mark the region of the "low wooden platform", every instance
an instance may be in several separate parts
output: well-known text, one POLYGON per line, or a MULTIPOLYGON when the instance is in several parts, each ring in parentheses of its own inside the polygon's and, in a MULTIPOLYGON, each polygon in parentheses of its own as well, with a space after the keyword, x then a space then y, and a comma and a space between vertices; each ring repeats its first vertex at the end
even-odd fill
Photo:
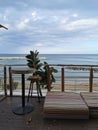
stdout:
POLYGON ((81 96, 84 100, 84 101, 87 105, 89 109, 90 118, 98 118, 98 93, 92 92, 83 92, 79 94, 81 95, 81 96))
POLYGON ((44 108, 44 116, 47 118, 57 118, 72 119, 89 119, 89 109, 87 105, 84 101, 80 95, 80 94, 75 93, 71 92, 60 92, 56 91, 54 92, 48 92, 45 99, 44 108))

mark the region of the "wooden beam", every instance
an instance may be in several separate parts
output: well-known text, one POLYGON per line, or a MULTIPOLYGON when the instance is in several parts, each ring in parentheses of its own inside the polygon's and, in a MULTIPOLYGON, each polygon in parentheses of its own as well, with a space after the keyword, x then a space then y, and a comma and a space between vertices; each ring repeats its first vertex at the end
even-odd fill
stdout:
POLYGON ((64 90, 64 68, 61 68, 61 79, 62 89, 62 93, 64 90))
POLYGON ((92 92, 93 88, 93 68, 91 66, 90 72, 89 85, 89 91, 92 92))

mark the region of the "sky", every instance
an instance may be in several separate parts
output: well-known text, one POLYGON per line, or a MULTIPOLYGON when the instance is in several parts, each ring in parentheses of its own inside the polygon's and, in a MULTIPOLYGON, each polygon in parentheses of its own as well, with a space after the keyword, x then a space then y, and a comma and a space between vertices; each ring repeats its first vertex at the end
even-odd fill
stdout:
POLYGON ((4 28, 0 28, 0 53, 17 54, 25 54, 29 53, 30 50, 36 50, 41 54, 98 54, 98 0, 0 0, 0 24, 4 25, 4 26, 8 27, 8 30, 2 29, 4 28))

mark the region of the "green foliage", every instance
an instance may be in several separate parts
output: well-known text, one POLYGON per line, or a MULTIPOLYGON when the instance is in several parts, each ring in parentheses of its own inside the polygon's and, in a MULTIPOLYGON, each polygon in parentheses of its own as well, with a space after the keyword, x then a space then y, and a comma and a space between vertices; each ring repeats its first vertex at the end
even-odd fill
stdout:
POLYGON ((42 63, 40 63, 40 60, 38 56, 39 52, 38 53, 36 49, 35 53, 34 51, 30 51, 30 52, 31 53, 26 56, 28 64, 27 62, 27 65, 31 68, 36 68, 34 69, 39 70, 42 65, 42 63))
POLYGON ((50 67, 47 62, 44 62, 42 70, 37 72, 37 75, 41 76, 42 80, 41 81, 42 88, 43 87, 45 86, 47 89, 48 85, 47 83, 48 79, 47 80, 48 76, 47 78, 48 73, 47 75, 48 72, 48 69, 50 69, 50 82, 51 84, 56 81, 54 77, 53 73, 57 73, 58 72, 54 67, 50 67))
POLYGON ((31 53, 26 56, 27 60, 27 65, 31 68, 35 68, 37 71, 32 75, 38 75, 42 78, 41 83, 42 87, 48 88, 46 87, 48 87, 48 83, 47 82, 48 80, 47 77, 48 79, 47 74, 49 68, 50 70, 50 82, 51 84, 56 81, 54 77, 53 73, 57 73, 57 71, 54 67, 50 67, 47 62, 44 62, 44 64, 42 64, 38 56, 39 52, 37 50, 35 51, 31 51, 29 52, 31 53))

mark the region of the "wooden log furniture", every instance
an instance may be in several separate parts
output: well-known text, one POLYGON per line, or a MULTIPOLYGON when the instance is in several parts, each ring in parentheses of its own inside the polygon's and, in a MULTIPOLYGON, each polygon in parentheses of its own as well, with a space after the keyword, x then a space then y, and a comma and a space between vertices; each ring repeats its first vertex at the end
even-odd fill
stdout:
POLYGON ((47 93, 44 104, 44 117, 47 118, 56 118, 73 119, 85 119, 94 118, 98 118, 98 93, 96 92, 82 92, 78 93, 72 92, 66 92, 50 91, 52 92, 47 92, 47 93))
POLYGON ((89 109, 87 105, 81 97, 80 94, 75 93, 71 92, 48 92, 45 99, 44 108, 44 117, 47 118, 57 118, 72 119, 89 119, 89 109))

